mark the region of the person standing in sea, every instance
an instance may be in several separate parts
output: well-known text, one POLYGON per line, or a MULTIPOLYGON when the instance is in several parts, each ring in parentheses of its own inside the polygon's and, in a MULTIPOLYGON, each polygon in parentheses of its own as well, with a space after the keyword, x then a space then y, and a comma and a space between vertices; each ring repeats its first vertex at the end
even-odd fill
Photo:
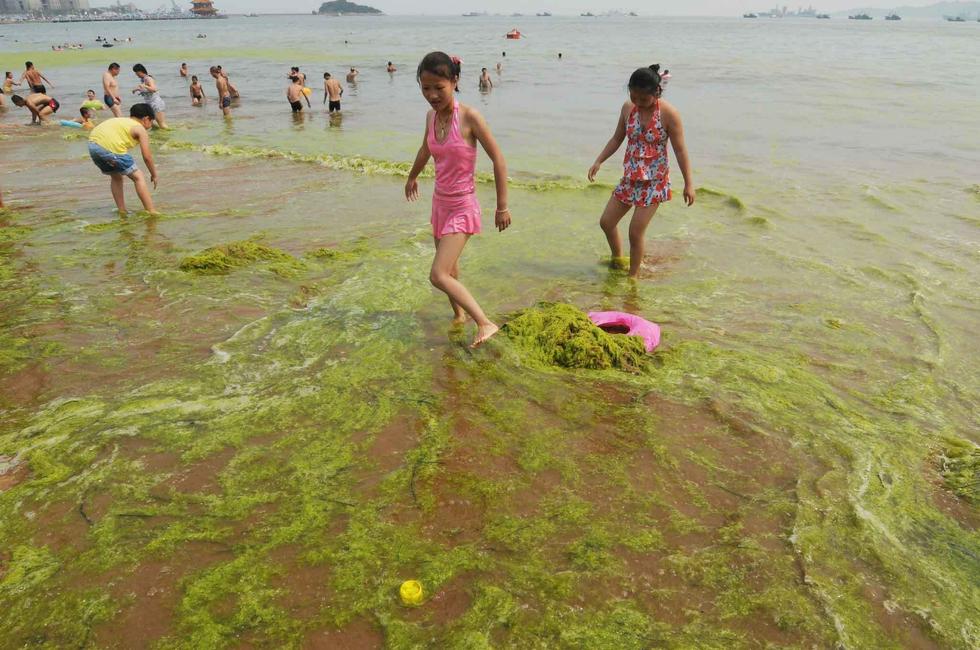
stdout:
POLYGON ((229 117, 231 113, 230 109, 232 101, 232 96, 229 83, 226 77, 222 73, 220 66, 211 66, 209 72, 215 80, 216 86, 216 90, 220 107, 224 116, 229 117))
POLYGON ((143 64, 138 63, 133 66, 133 70, 140 80, 140 84, 133 90, 133 93, 139 93, 142 97, 145 103, 152 109, 153 115, 152 119, 155 121, 158 127, 165 130, 168 128, 165 119, 165 113, 166 107, 154 79, 148 72, 146 68, 143 64))
POLYGON ((43 82, 45 82, 53 88, 54 84, 43 75, 34 65, 30 60, 25 63, 25 71, 22 75, 20 82, 24 82, 26 80, 32 93, 46 94, 47 90, 43 82))
POLYGON ((623 177, 610 198, 600 220, 600 226, 605 234, 611 251, 611 265, 617 266, 622 255, 622 244, 618 229, 619 223, 632 206, 634 212, 629 228, 630 255, 629 262, 629 278, 637 278, 643 260, 645 231, 660 204, 672 199, 667 144, 671 143, 681 169, 685 183, 683 194, 685 202, 689 207, 695 200, 695 189, 680 115, 676 108, 661 99, 663 87, 659 64, 635 70, 628 82, 629 100, 623 104, 614 133, 589 170, 588 179, 593 182, 602 164, 627 140, 623 177))
POLYGON ((102 82, 104 93, 103 103, 110 109, 115 117, 122 117, 121 106, 121 98, 119 94, 118 82, 117 78, 120 71, 120 65, 114 62, 109 65, 107 70, 103 73, 102 82))
POLYGON ((418 177, 431 157, 435 162, 435 187, 430 220, 436 251, 430 272, 430 283, 447 295, 454 313, 453 323, 462 325, 468 316, 475 321, 478 330, 470 347, 477 347, 491 338, 500 329, 486 315, 468 290, 459 280, 459 259, 470 236, 481 233, 481 209, 475 192, 475 169, 478 142, 492 161, 497 200, 494 223, 501 233, 511 225, 511 216, 507 204, 508 199, 506 162, 483 116, 472 107, 461 105, 455 97, 460 77, 460 60, 441 52, 433 52, 426 55, 418 66, 417 77, 423 96, 431 107, 427 114, 423 140, 405 185, 405 196, 410 202, 419 199, 418 177))

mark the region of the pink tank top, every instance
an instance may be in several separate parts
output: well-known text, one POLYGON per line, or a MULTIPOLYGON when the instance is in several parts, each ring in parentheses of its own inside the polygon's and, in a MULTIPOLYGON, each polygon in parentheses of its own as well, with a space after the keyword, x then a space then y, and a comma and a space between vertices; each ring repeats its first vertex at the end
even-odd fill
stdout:
POLYGON ((436 113, 434 111, 429 123, 429 133, 427 143, 435 164, 435 193, 444 196, 455 196, 475 193, 474 177, 477 154, 477 148, 464 140, 460 132, 459 103, 455 99, 450 128, 443 143, 436 139, 436 113))

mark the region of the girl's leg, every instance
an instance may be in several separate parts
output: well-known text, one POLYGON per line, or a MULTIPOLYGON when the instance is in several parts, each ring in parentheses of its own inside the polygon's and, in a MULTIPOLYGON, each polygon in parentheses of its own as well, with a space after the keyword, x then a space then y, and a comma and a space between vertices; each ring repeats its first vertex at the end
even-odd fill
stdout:
POLYGON ((621 220, 629 210, 630 206, 621 202, 613 196, 611 196, 600 219, 599 224, 606 236, 610 249, 612 259, 610 264, 615 265, 616 258, 622 257, 622 245, 620 236, 618 230, 618 225, 621 220))
MULTIPOLYGON (((136 191, 146 211, 151 214, 155 214, 154 206, 152 201, 151 194, 143 173, 141 170, 137 170, 130 177, 134 183, 136 191)), ((120 185, 122 184, 120 179, 120 185)))
MULTIPOLYGON (((450 296, 447 295, 454 313, 453 323, 458 324, 464 323, 466 319, 466 314, 462 307, 450 296)), ((459 274, 458 257, 449 273, 453 278, 458 280, 459 274)), ((434 245, 438 251, 439 239, 434 239, 434 245)))
POLYGON ((165 112, 161 111, 156 112, 154 117, 157 124, 159 128, 166 130, 167 128, 165 118, 165 112))
POLYGON ((460 306, 476 323, 478 327, 477 335, 471 347, 475 347, 484 342, 500 329, 488 319, 476 301, 469 292, 453 275, 454 268, 470 235, 463 233, 453 233, 442 237, 436 244, 436 253, 430 272, 430 281, 433 285, 447 294, 453 303, 460 306))
POLYGON ((114 173, 110 175, 110 182, 111 192, 117 208, 120 214, 125 214, 127 211, 125 205, 123 182, 122 174, 114 173))
POLYGON ((645 232, 649 223, 656 212, 659 205, 657 202, 649 206, 637 206, 632 217, 629 228, 630 252, 630 266, 629 277, 634 278, 638 276, 645 250, 644 243, 645 232))

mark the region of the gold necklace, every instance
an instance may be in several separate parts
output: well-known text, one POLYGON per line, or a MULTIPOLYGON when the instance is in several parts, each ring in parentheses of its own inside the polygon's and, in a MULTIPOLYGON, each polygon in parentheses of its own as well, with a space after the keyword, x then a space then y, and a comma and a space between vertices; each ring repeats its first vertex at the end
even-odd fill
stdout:
POLYGON ((449 123, 452 119, 452 115, 450 115, 448 119, 444 120, 440 119, 438 113, 436 117, 437 135, 438 139, 441 140, 445 139, 447 130, 449 123))

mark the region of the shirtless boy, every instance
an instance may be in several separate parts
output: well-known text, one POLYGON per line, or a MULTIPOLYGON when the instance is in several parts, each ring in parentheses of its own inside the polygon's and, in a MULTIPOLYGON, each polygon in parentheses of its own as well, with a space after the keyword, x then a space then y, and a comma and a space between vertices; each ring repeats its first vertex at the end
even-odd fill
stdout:
POLYGON ((299 67, 293 66, 290 71, 286 76, 288 79, 292 80, 293 77, 296 76, 300 77, 302 85, 305 86, 306 84, 306 77, 305 73, 300 72, 299 67))
POLYGON ((220 66, 212 66, 209 71, 211 75, 215 80, 216 84, 216 89, 220 105, 223 113, 226 117, 230 115, 230 109, 232 97, 227 79, 222 73, 220 66))
POLYGON ((328 72, 324 74, 324 104, 329 100, 329 113, 341 111, 341 98, 344 92, 340 83, 328 72))
POLYGON ((32 124, 37 123, 44 123, 47 117, 57 112, 60 107, 60 102, 44 93, 33 93, 24 98, 14 94, 11 98, 12 103, 19 107, 26 107, 30 112, 32 116, 32 124))
POLYGON ((118 82, 117 78, 120 71, 120 65, 114 61, 108 67, 107 71, 103 73, 102 82, 104 93, 103 103, 110 109, 115 117, 121 117, 121 98, 119 94, 118 82))
POLYGON ((43 94, 47 92, 43 81, 54 87, 53 83, 48 80, 40 71, 36 69, 34 65, 30 60, 25 63, 26 69, 20 80, 22 82, 26 80, 32 92, 43 94))
POLYGON ((292 82, 288 87, 286 93, 287 98, 293 113, 298 113, 302 112, 302 100, 306 100, 309 107, 309 100, 305 95, 303 82, 300 76, 295 75, 291 77, 292 82))
POLYGON ((359 71, 352 66, 346 76, 346 81, 349 83, 356 83, 356 78, 359 74, 359 71))
POLYGON ((227 84, 230 95, 233 99, 238 99, 240 96, 239 92, 236 87, 232 83, 227 73, 223 69, 221 65, 217 65, 216 67, 219 73, 224 79, 227 84))
POLYGON ((489 74, 487 68, 482 68, 481 76, 479 80, 479 89, 482 91, 488 91, 493 88, 493 84, 489 74))

